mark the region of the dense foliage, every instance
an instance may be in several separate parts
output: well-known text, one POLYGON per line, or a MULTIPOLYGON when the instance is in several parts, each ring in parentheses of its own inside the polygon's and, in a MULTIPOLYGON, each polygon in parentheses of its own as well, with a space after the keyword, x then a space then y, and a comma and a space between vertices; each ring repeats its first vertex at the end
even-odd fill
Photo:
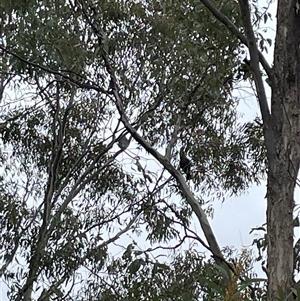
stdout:
MULTIPOLYGON (((0 221, 1 227, 1 274, 7 284, 9 299, 14 300, 53 300, 186 300, 217 300, 228 293, 228 287, 221 292, 212 291, 213 283, 219 283, 221 271, 210 261, 205 260, 196 249, 168 260, 151 259, 155 248, 180 245, 187 239, 202 240, 189 229, 192 211, 175 179, 146 151, 130 136, 120 120, 115 97, 116 89, 122 97, 124 111, 130 122, 138 132, 153 148, 163 153, 170 151, 170 162, 178 169, 180 147, 185 148, 192 163, 192 180, 189 184, 196 198, 203 204, 224 196, 243 192, 253 183, 259 183, 265 171, 265 152, 263 147, 260 121, 244 124, 239 123, 237 107, 240 100, 232 95, 232 90, 245 75, 244 51, 236 38, 197 1, 162 2, 158 1, 73 1, 53 0, 46 1, 24 0, 1 2, 1 149, 0 221), (117 146, 124 136, 131 141, 126 151, 117 146), (112 256, 116 250, 122 250, 123 256, 112 256), (145 243, 137 244, 133 240, 137 238, 145 243)), ((238 26, 242 26, 236 1, 217 1, 218 7, 238 26)), ((245 271, 250 262, 243 262, 241 271, 245 271)), ((212 208, 205 206, 208 214, 212 208)))

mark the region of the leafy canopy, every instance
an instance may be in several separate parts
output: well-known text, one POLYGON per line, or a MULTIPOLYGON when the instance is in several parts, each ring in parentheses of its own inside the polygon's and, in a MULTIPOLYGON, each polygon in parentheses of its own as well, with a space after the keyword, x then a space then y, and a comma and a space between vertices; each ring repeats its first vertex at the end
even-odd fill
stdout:
MULTIPOLYGON (((1 84, 2 108, 0 132, 2 144, 1 158, 2 170, 0 195, 1 231, 0 240, 4 250, 1 260, 3 276, 9 287, 9 298, 19 301, 22 295, 29 300, 33 295, 81 300, 93 300, 99 291, 98 299, 113 300, 124 300, 125 296, 134 296, 140 300, 168 300, 178 293, 178 300, 195 299, 199 289, 181 291, 176 285, 193 287, 192 278, 183 279, 189 272, 200 284, 205 274, 216 275, 213 264, 205 262, 194 252, 175 258, 169 266, 156 260, 149 261, 150 252, 144 252, 146 257, 132 257, 127 249, 121 259, 113 257, 114 244, 126 233, 146 239, 148 244, 166 244, 192 237, 189 227, 192 212, 175 181, 132 140, 128 149, 124 152, 117 147, 118 141, 125 135, 130 138, 119 119, 112 94, 111 79, 104 56, 108 58, 115 75, 125 111, 131 123, 153 147, 165 153, 167 145, 173 144, 171 163, 178 168, 178 155, 180 147, 185 147, 193 164, 193 191, 201 203, 226 194, 242 192, 254 182, 258 183, 264 172, 264 154, 260 125, 256 123, 239 124, 237 111, 238 99, 232 96, 232 88, 240 77, 241 54, 239 42, 196 1, 105 1, 44 1, 1 1, 2 32, 1 37, 1 84), (155 294, 154 291, 165 278, 169 282, 155 294), (180 273, 174 272, 177 266, 185 266, 180 273), (194 264, 188 271, 187 262, 194 264), (80 272, 88 277, 79 277, 80 272)), ((217 5, 238 27, 241 23, 236 1, 218 1, 217 5)), ((205 290, 204 294, 215 296, 212 292, 205 290)))

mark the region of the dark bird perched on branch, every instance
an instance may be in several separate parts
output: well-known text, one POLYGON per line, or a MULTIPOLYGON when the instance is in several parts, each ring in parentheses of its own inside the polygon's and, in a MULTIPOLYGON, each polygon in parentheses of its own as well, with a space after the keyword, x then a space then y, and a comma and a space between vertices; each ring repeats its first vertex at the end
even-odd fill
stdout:
POLYGON ((123 151, 126 150, 130 143, 130 140, 128 139, 124 136, 119 140, 118 145, 123 151))
POLYGON ((191 162, 187 157, 185 153, 183 146, 180 151, 180 166, 183 171, 186 175, 186 180, 190 180, 191 178, 191 162))

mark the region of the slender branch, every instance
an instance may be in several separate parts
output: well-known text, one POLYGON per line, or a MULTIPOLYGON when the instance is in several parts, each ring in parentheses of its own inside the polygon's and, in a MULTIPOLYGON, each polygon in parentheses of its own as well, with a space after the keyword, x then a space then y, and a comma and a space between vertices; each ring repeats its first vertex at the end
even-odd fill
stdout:
POLYGON ((166 153, 165 154, 166 157, 170 162, 172 149, 178 138, 177 135, 180 128, 181 117, 180 115, 177 119, 176 123, 174 127, 174 132, 173 130, 172 136, 170 142, 167 147, 166 149, 166 153))
MULTIPOLYGON (((208 8, 210 12, 234 34, 242 43, 248 47, 249 47, 248 41, 246 36, 235 26, 233 22, 232 22, 222 13, 218 10, 211 0, 200 0, 204 5, 204 6, 208 8)), ((270 66, 263 55, 259 50, 258 52, 259 60, 267 74, 267 75, 271 80, 273 77, 272 69, 270 66)))
POLYGON ((154 149, 143 137, 139 135, 135 128, 131 124, 127 116, 126 116, 121 97, 118 91, 117 85, 115 79, 114 72, 106 57, 104 57, 108 73, 111 75, 112 80, 113 94, 115 98, 116 102, 116 106, 118 111, 120 115, 120 118, 125 127, 128 131, 138 143, 164 166, 172 176, 176 179, 178 183, 180 188, 186 197, 187 201, 196 215, 198 219, 209 245, 213 252, 213 255, 217 263, 221 264, 224 261, 220 259, 223 257, 215 236, 211 227, 209 223, 205 213, 187 185, 182 175, 175 167, 171 165, 170 161, 164 156, 154 149))
MULTIPOLYGON (((62 156, 62 151, 64 140, 65 133, 64 129, 66 128, 67 118, 64 118, 62 123, 59 116, 60 108, 60 91, 59 82, 57 82, 56 99, 56 106, 52 125, 53 137, 52 156, 51 161, 49 167, 48 177, 48 181, 44 199, 43 221, 38 234, 38 239, 32 255, 30 260, 29 267, 28 277, 24 285, 21 290, 17 300, 21 300, 24 296, 24 300, 30 300, 33 288, 33 285, 37 278, 41 257, 48 240, 47 234, 47 229, 49 224, 51 208, 51 201, 55 190, 56 180, 56 175, 59 174, 59 169, 60 163, 62 156)), ((66 110, 66 115, 68 112, 66 110)), ((72 95, 71 100, 72 102, 72 95)))
MULTIPOLYGON (((209 245, 213 252, 214 258, 218 264, 222 264, 223 260, 222 261, 223 256, 212 229, 208 221, 207 217, 205 213, 187 185, 184 178, 180 172, 174 167, 166 157, 162 155, 157 151, 139 134, 134 126, 130 122, 125 112, 121 95, 119 93, 119 89, 114 71, 104 50, 102 53, 102 57, 107 71, 110 76, 110 86, 112 90, 112 96, 114 96, 117 109, 120 115, 120 119, 124 126, 136 141, 147 151, 155 158, 158 160, 161 165, 165 167, 172 176, 176 179, 179 186, 183 193, 186 197, 187 201, 196 215, 209 245)), ((104 34, 99 28, 95 28, 95 26, 91 26, 94 28, 95 33, 98 37, 100 46, 101 46, 104 34)), ((93 25, 93 22, 86 16, 87 20, 93 25)))
POLYGON ((251 17, 250 8, 248 0, 239 0, 239 3, 246 34, 248 39, 248 44, 250 55, 250 67, 254 75, 255 83, 256 88, 258 97, 259 104, 264 126, 265 143, 267 151, 267 156, 270 163, 272 163, 274 159, 275 153, 275 147, 274 134, 272 128, 272 123, 271 114, 269 109, 265 90, 261 72, 260 73, 259 60, 259 51, 257 47, 255 35, 252 26, 251 21, 251 17))
MULTIPOLYGON (((111 94, 107 91, 107 90, 100 87, 94 83, 90 83, 81 81, 71 77, 62 72, 64 72, 71 73, 75 73, 69 70, 64 70, 61 72, 56 70, 51 69, 40 64, 35 63, 26 59, 10 50, 0 45, 0 49, 9 54, 13 56, 23 62, 31 66, 35 67, 48 73, 51 74, 59 76, 64 79, 74 84, 78 87, 84 89, 93 90, 97 90, 95 91, 103 93, 108 96, 111 94)), ((84 80, 82 76, 76 73, 76 78, 81 77, 83 81, 84 80)))

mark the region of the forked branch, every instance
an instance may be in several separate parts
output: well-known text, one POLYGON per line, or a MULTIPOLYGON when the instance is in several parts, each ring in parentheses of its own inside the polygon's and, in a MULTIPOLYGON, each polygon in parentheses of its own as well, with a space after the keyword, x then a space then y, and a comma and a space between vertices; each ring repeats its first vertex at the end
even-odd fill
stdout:
POLYGON ((272 82, 273 75, 272 70, 262 53, 258 49, 255 36, 251 22, 250 6, 248 0, 239 0, 240 10, 241 8, 243 22, 246 34, 246 36, 223 14, 218 10, 211 0, 200 0, 210 11, 213 15, 229 29, 242 43, 248 47, 250 54, 250 68, 254 75, 260 109, 264 124, 264 133, 268 159, 270 163, 274 160, 275 152, 274 135, 272 128, 272 120, 270 111, 268 105, 264 86, 259 64, 262 65, 267 75, 272 82))
POLYGON ((264 129, 265 143, 267 151, 267 156, 270 164, 274 160, 275 152, 274 136, 272 128, 272 123, 271 114, 268 106, 267 99, 262 76, 260 69, 259 51, 256 43, 256 39, 251 22, 251 17, 250 8, 248 0, 239 0, 240 10, 241 10, 242 18, 248 42, 248 46, 250 54, 250 68, 253 73, 257 92, 260 109, 264 125, 264 129))
MULTIPOLYGON (((233 22, 228 19, 225 15, 218 10, 211 0, 200 0, 204 5, 216 18, 218 20, 226 26, 242 43, 248 47, 249 47, 248 40, 246 36, 237 28, 233 22)), ((271 80, 272 77, 272 69, 269 65, 262 53, 258 51, 259 60, 263 67, 267 75, 271 80)))

